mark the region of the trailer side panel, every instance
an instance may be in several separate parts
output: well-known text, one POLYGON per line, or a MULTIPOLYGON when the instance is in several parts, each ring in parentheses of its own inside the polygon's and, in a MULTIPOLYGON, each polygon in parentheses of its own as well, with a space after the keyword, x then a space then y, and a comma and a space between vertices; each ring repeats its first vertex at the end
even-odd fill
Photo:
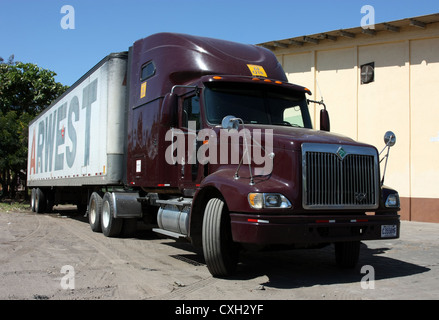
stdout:
POLYGON ((126 134, 126 82, 127 60, 126 54, 111 54, 105 58, 69 89, 67 93, 62 96, 29 125, 28 185, 32 187, 50 186, 114 185, 122 183, 124 171, 124 163, 126 134))

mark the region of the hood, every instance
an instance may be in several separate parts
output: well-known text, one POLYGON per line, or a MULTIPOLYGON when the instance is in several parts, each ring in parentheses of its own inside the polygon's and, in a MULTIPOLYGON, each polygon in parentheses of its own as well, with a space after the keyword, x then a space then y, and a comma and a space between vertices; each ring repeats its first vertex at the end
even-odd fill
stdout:
POLYGON ((335 144, 362 146, 370 146, 370 145, 359 142, 340 134, 310 129, 284 126, 286 127, 279 126, 263 125, 254 125, 246 124, 245 128, 253 132, 256 129, 260 129, 264 138, 264 131, 268 129, 273 129, 273 149, 283 149, 299 151, 301 150, 302 143, 312 143, 335 144))

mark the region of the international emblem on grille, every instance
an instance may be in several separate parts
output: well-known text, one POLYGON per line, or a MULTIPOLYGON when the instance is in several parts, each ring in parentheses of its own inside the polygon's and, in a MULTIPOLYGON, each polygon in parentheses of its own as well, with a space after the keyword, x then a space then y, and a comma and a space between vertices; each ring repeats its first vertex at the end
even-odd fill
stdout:
POLYGON ((355 194, 355 198, 357 202, 357 203, 361 203, 362 202, 366 199, 367 193, 357 192, 355 194))
POLYGON ((347 153, 342 147, 339 147, 336 153, 338 157, 341 161, 346 157, 347 153))

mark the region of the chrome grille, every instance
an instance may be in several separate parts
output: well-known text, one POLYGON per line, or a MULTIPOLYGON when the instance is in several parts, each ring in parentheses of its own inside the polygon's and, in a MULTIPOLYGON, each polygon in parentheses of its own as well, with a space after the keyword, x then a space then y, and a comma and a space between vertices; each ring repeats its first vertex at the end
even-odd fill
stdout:
POLYGON ((378 189, 379 185, 377 152, 372 148, 338 145, 305 144, 302 146, 303 166, 303 204, 304 208, 313 209, 341 209, 375 209, 378 205, 378 189))

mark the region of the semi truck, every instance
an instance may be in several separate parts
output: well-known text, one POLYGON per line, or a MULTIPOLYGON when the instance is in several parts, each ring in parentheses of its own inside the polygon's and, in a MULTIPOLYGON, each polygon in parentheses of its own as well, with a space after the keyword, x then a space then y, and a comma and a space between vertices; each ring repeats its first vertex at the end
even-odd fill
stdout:
POLYGON ((398 238, 400 234, 398 191, 384 185, 381 179, 380 162, 388 159, 389 149, 397 139, 390 133, 385 136, 384 157, 371 145, 331 132, 328 112, 323 102, 309 99, 312 95, 309 89, 289 82, 283 69, 273 52, 263 47, 177 33, 158 33, 137 41, 125 52, 113 53, 105 57, 32 121, 29 126, 27 184, 31 191, 31 207, 34 212, 43 213, 60 204, 74 204, 87 216, 92 231, 115 237, 132 234, 140 223, 153 225, 153 231, 167 237, 189 242, 203 254, 208 269, 214 277, 226 277, 236 272, 241 251, 256 248, 313 248, 333 244, 336 264, 351 268, 358 264, 361 241, 398 238), (320 129, 313 128, 309 107, 316 102, 320 111, 320 129))

